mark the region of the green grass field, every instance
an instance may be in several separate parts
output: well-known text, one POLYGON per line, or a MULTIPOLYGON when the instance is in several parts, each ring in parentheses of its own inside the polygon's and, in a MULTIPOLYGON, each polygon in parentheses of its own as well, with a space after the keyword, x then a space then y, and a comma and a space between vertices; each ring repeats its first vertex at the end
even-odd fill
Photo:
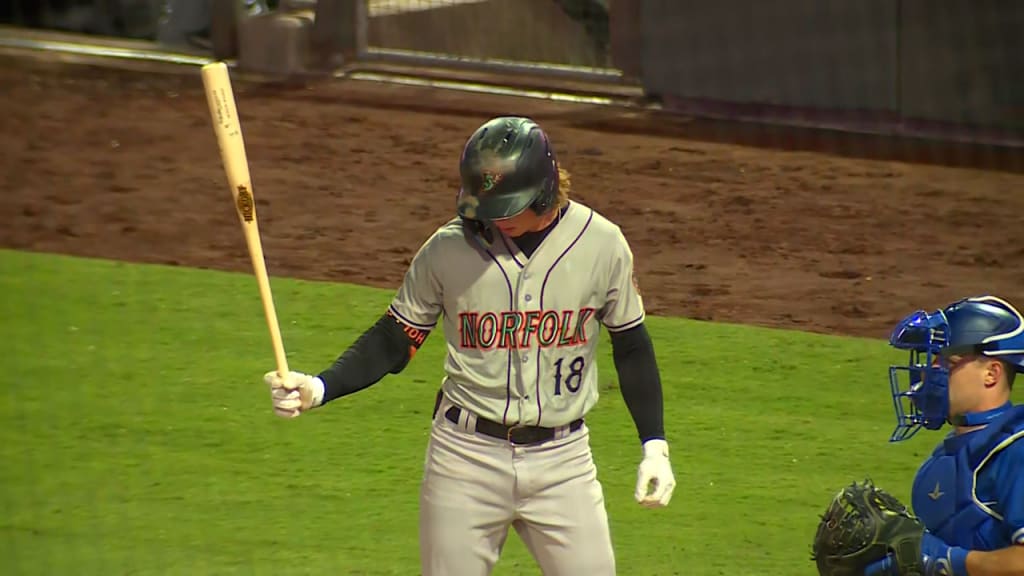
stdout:
MULTIPOLYGON (((433 398, 442 374, 443 337, 434 334, 406 372, 294 421, 274 418, 262 376, 274 363, 254 279, 247 275, 0 251, 0 314, 6 360, 0 424, 0 567, 3 574, 279 574, 418 575, 417 493, 433 398)), ((678 485, 669 509, 645 511, 631 500, 639 451, 632 422, 617 390, 607 340, 601 345, 602 400, 589 418, 594 452, 606 493, 620 575, 761 575, 814 575, 808 548, 818 516, 838 487, 867 475, 905 499, 914 469, 940 435, 923 433, 908 443, 887 444, 893 421, 887 381, 887 364, 904 359, 880 342, 655 317, 648 320, 664 376, 667 423, 678 485)), ((274 278, 273 287, 291 368, 313 373, 325 367, 383 311, 392 293, 362 287, 274 278)), ((495 574, 539 574, 534 562, 513 534, 495 574)))

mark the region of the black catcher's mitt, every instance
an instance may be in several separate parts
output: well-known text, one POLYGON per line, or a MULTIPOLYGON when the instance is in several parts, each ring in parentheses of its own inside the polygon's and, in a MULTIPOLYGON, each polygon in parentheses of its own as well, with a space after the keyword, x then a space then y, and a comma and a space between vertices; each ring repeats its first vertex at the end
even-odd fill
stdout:
POLYGON ((920 546, 924 526, 895 497, 875 486, 870 479, 861 483, 855 482, 840 491, 832 500, 820 522, 814 539, 812 560, 816 562, 820 576, 863 576, 866 567, 889 554, 893 554, 894 566, 902 576, 924 575, 920 546))

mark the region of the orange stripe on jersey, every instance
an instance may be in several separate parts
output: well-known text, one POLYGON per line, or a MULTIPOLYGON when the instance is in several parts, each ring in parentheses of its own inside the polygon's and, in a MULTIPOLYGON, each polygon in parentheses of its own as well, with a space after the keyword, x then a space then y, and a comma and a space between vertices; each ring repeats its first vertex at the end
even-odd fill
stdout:
POLYGON ((410 350, 409 357, 410 361, 415 354, 425 341, 431 331, 415 328, 404 323, 389 310, 386 314, 393 319, 401 328, 403 332, 409 340, 410 344, 409 348, 410 350))

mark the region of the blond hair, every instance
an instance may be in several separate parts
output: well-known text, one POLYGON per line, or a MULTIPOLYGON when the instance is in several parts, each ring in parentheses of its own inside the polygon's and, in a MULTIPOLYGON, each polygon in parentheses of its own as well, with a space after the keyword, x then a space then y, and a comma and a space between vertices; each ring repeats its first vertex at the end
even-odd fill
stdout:
POLYGON ((567 205, 569 200, 569 196, 571 189, 571 176, 567 169, 560 167, 558 168, 559 184, 558 193, 556 199, 556 204, 559 209, 567 205))

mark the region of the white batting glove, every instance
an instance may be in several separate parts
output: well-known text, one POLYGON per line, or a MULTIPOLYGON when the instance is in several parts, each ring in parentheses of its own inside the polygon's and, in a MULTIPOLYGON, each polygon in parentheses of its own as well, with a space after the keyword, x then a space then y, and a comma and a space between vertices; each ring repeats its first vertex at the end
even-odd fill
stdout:
POLYGON ((276 370, 265 374, 264 380, 270 386, 274 412, 279 416, 285 418, 293 418, 322 404, 324 393, 324 382, 317 377, 292 371, 283 379, 276 370))
POLYGON ((667 442, 661 439, 651 439, 643 444, 643 458, 639 466, 635 498, 640 505, 650 508, 657 508, 667 506, 670 502, 675 485, 675 481, 669 458, 669 450, 667 442))

